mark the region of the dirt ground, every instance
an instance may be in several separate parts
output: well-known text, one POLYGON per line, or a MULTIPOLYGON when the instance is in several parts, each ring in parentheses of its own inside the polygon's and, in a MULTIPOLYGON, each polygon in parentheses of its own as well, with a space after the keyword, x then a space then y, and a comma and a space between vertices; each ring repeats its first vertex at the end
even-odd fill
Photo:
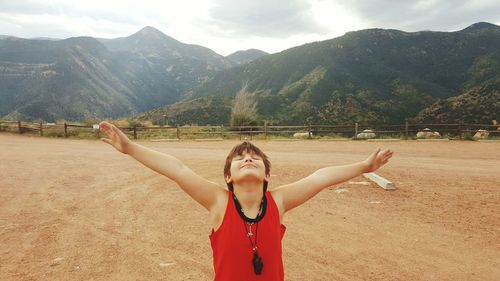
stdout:
MULTIPOLYGON (((269 155, 272 164, 270 188, 299 179, 323 166, 345 164, 364 159, 376 146, 389 147, 396 151, 392 161, 377 173, 395 182, 397 191, 386 191, 370 183, 363 177, 326 189, 310 201, 286 215, 284 221, 287 231, 283 240, 285 280, 500 280, 500 143, 455 141, 439 142, 402 141, 394 142, 326 141, 255 141, 269 155)), ((210 227, 206 211, 186 195, 171 181, 145 168, 129 157, 116 152, 109 146, 99 141, 56 139, 0 134, 0 280, 213 280, 212 255, 209 240, 210 227)), ((203 176, 223 185, 222 169, 225 157, 236 141, 203 142, 182 141, 178 142, 140 142, 146 146, 178 157, 203 176)))

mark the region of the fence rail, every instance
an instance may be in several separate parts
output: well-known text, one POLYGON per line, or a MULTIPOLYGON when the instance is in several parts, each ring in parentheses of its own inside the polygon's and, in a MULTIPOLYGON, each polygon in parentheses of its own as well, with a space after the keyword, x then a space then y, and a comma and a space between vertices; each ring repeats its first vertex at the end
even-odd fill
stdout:
MULTIPOLYGON (((415 138, 416 133, 426 128, 438 132, 445 137, 457 139, 469 138, 479 130, 486 130, 493 137, 500 137, 500 126, 496 125, 459 123, 455 124, 411 124, 407 122, 399 124, 361 125, 357 123, 344 125, 321 125, 281 126, 268 125, 260 126, 240 126, 236 127, 224 126, 156 126, 148 127, 136 126, 119 128, 134 139, 208 139, 252 139, 256 138, 265 140, 282 137, 292 137, 298 133, 302 138, 323 137, 338 137, 355 139, 362 130, 371 130, 379 138, 399 138, 408 139, 415 138)), ((39 123, 16 121, 0 121, 0 131, 5 131, 22 134, 35 134, 60 137, 90 137, 101 138, 100 132, 95 125, 69 124, 39 123)))

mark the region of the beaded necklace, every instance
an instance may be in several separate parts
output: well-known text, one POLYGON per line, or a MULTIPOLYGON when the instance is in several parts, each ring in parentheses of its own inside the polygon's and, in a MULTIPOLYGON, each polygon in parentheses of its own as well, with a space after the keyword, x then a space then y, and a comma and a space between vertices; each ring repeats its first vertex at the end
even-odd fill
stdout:
POLYGON ((258 252, 257 237, 258 239, 258 228, 259 222, 264 216, 266 211, 267 203, 267 199, 264 193, 257 216, 253 219, 247 217, 244 213, 240 203, 237 198, 233 192, 233 199, 238 213, 242 219, 246 235, 249 240, 251 245, 251 249, 253 253, 252 263, 255 275, 260 275, 262 271, 264 265, 261 257, 258 252), (252 231, 252 227, 254 224, 256 225, 255 230, 255 236, 252 231))

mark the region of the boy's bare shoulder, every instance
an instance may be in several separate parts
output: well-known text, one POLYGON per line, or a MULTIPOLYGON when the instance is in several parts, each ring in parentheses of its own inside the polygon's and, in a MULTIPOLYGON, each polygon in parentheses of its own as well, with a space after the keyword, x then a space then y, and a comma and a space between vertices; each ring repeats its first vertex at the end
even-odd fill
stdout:
POLYGON ((269 191, 271 195, 272 196, 274 201, 278 204, 282 203, 283 194, 283 190, 281 185, 280 187, 270 188, 269 191))
POLYGON ((220 206, 218 207, 223 207, 225 208, 227 204, 229 193, 229 192, 225 187, 219 186, 216 189, 216 205, 220 206))
POLYGON ((212 217, 214 230, 215 229, 217 229, 220 225, 221 224, 225 214, 227 208, 229 195, 229 191, 226 189, 222 187, 221 186, 219 191, 217 191, 215 203, 210 211, 212 217))

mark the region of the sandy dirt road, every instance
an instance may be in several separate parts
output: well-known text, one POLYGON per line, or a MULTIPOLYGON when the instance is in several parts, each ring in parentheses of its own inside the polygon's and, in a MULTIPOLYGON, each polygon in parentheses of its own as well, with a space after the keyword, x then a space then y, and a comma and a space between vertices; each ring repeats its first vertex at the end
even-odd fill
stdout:
MULTIPOLYGON (((255 141, 270 156, 272 167, 270 188, 302 178, 322 166, 346 164, 364 159, 376 146, 390 147, 396 152, 391 163, 377 172, 397 184, 397 191, 384 191, 360 176, 350 182, 326 189, 310 201, 287 214, 284 220, 287 230, 283 241, 285 280, 500 280, 500 143, 458 142, 422 142, 414 141, 385 143, 342 141, 255 141)), ((98 141, 56 139, 0 134, 0 280, 209 280, 213 279, 212 256, 208 237, 210 229, 207 212, 187 196, 171 181, 145 168, 129 157, 115 152, 110 146, 98 141)), ((149 147, 176 156, 201 175, 223 185, 222 169, 225 157, 236 141, 205 142, 140 142, 149 147)))

